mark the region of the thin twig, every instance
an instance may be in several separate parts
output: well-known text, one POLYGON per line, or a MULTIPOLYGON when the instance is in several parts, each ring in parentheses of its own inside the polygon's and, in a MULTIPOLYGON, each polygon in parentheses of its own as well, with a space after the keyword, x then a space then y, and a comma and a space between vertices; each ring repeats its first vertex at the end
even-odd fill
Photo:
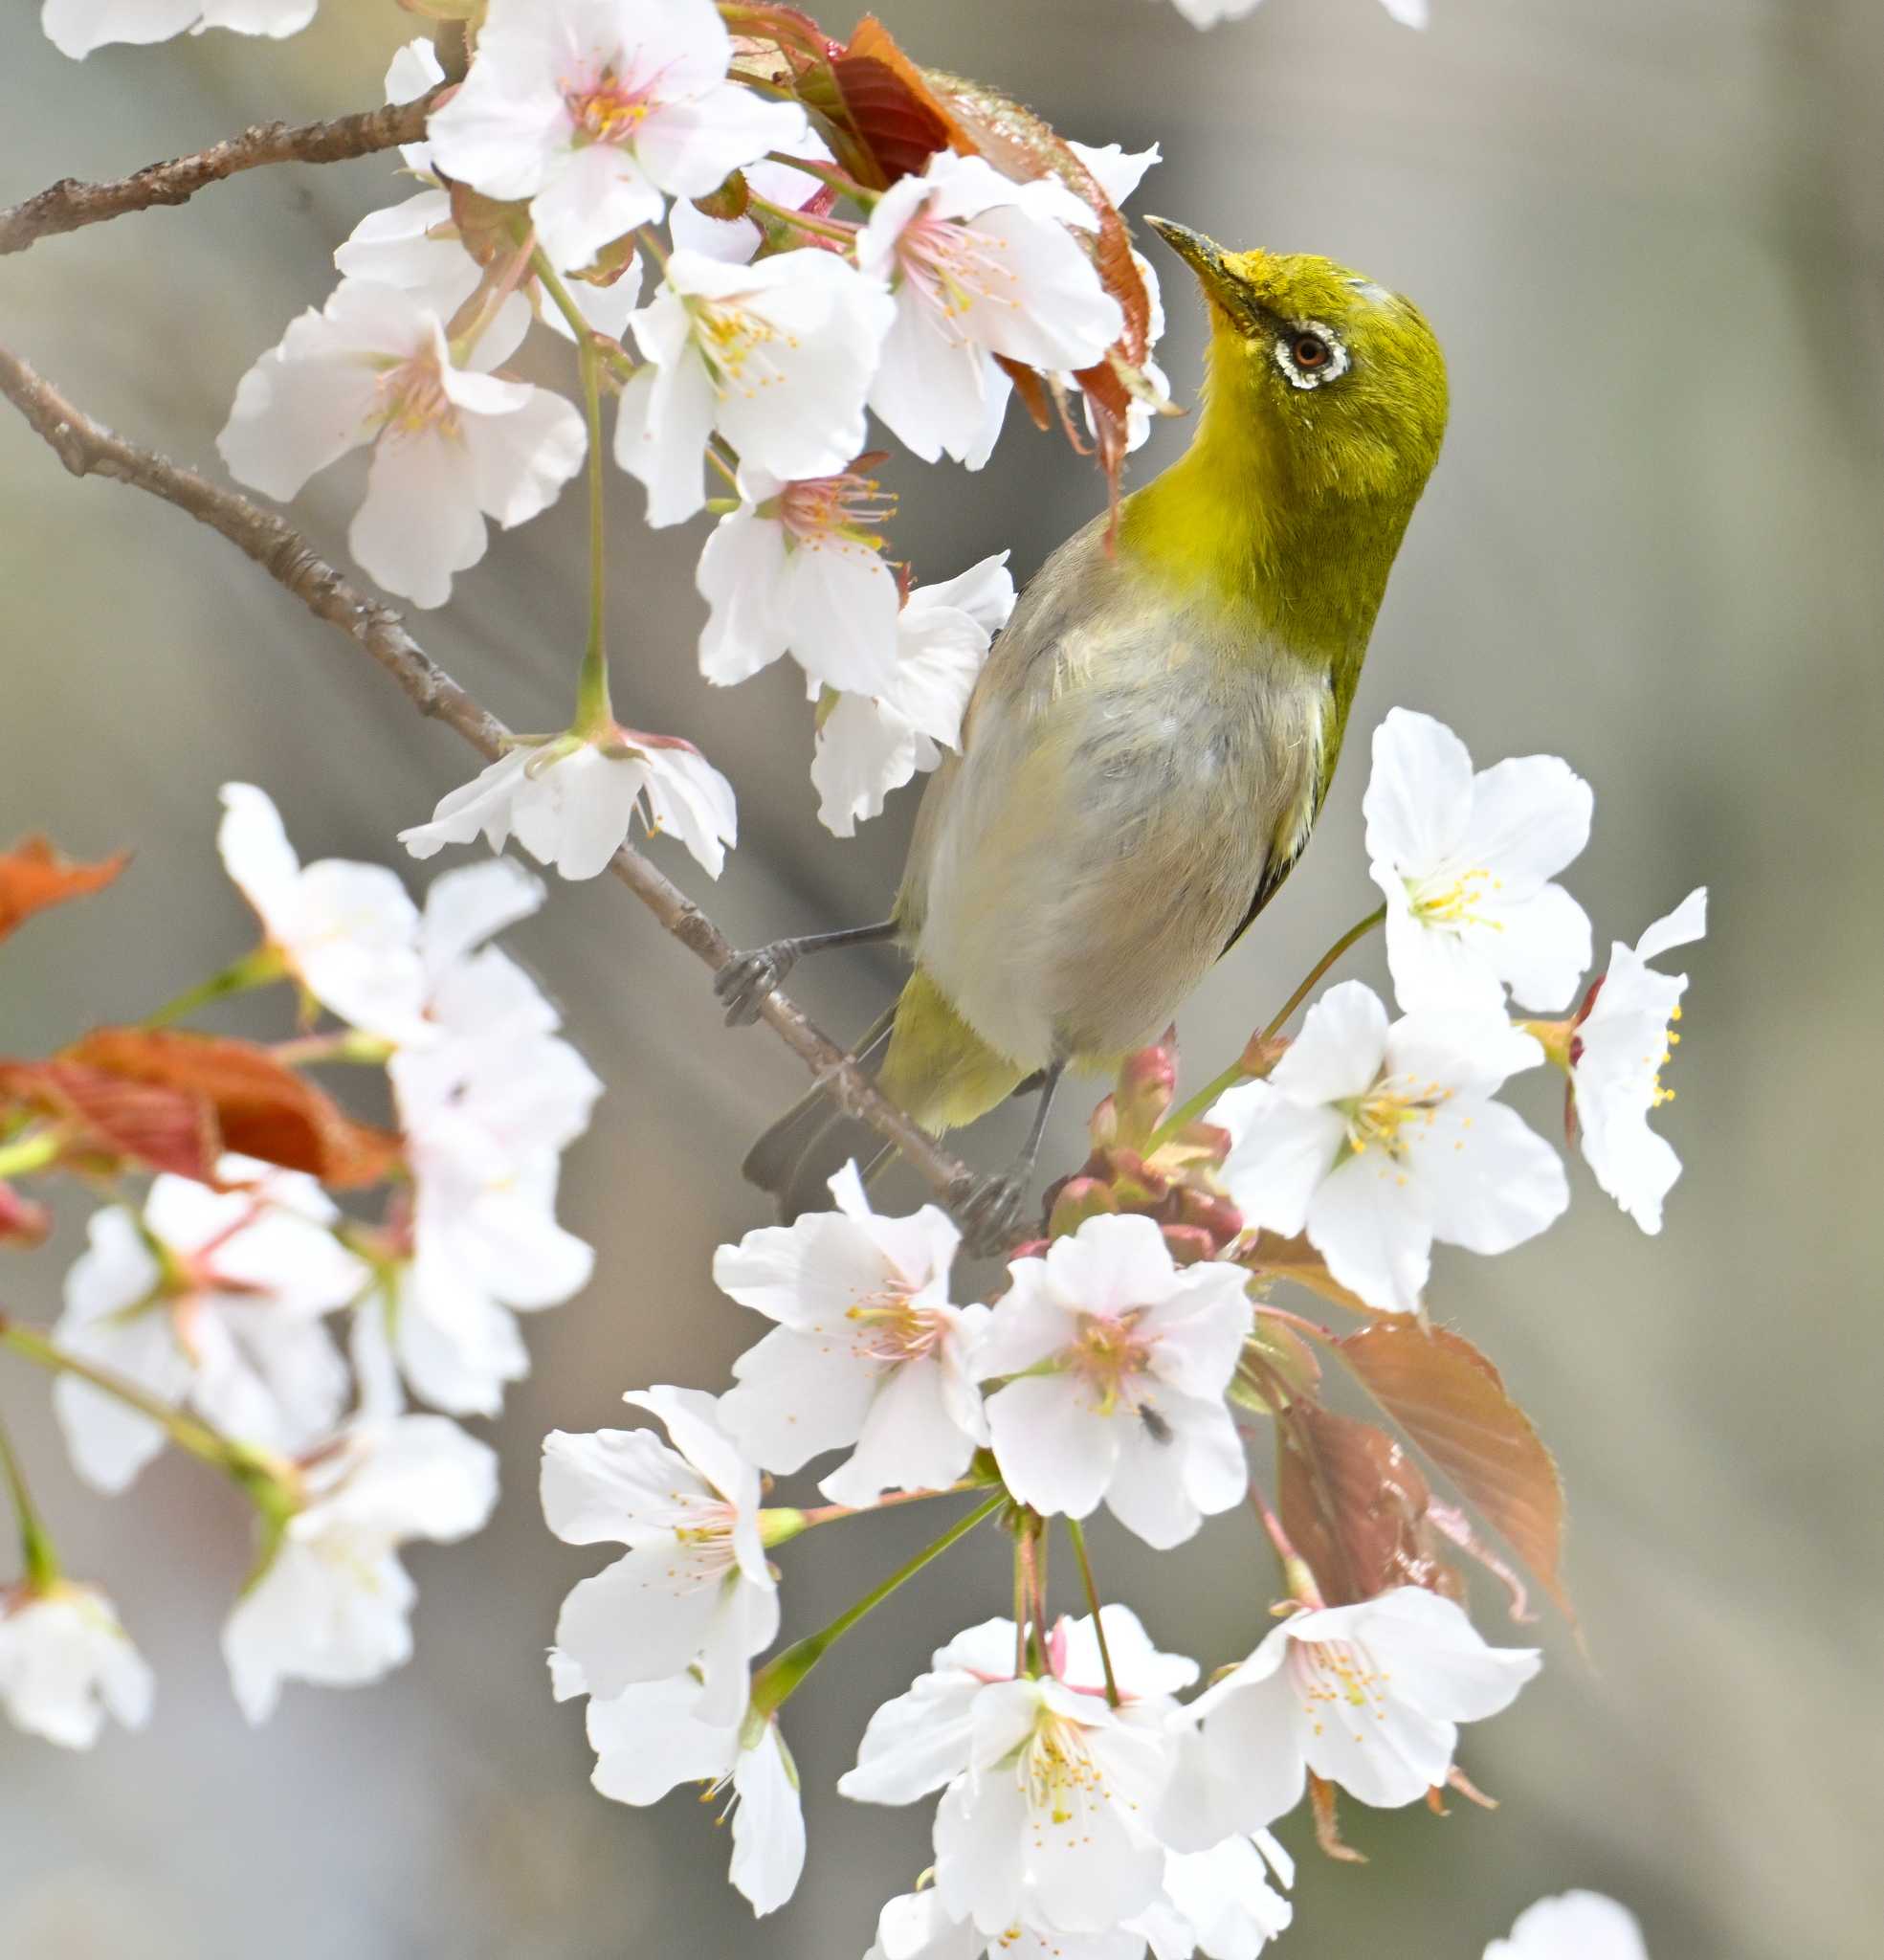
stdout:
POLYGON ((280 122, 256 125, 197 153, 148 166, 123 179, 96 183, 65 178, 17 205, 0 210, 0 255, 24 251, 42 237, 62 234, 149 207, 181 205, 205 187, 250 168, 283 162, 325 163, 368 155, 422 139, 435 92, 418 100, 296 127, 280 122))
MULTIPOLYGON (((444 723, 488 760, 499 756, 512 740, 511 731, 445 673, 410 636, 397 613, 362 593, 283 520, 156 454, 125 441, 80 412, 23 361, 0 347, 0 390, 75 476, 106 476, 169 501, 230 540, 319 617, 339 628, 388 674, 418 710, 444 723)), ((879 1092, 854 1060, 782 993, 774 991, 762 1004, 761 1015, 811 1071, 820 1088, 844 1114, 860 1120, 890 1143, 945 1202, 956 1204, 973 1188, 973 1173, 879 1092)), ((710 919, 639 852, 624 845, 610 868, 668 931, 713 971, 723 966, 735 950, 710 919)))

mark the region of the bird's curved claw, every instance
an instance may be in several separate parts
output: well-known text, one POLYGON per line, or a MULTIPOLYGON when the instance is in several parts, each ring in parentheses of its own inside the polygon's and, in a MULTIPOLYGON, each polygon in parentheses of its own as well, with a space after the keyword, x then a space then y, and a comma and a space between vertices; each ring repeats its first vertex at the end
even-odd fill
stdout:
POLYGON ((797 961, 797 948, 793 942, 782 939, 751 951, 734 954, 714 975, 714 992, 725 1005, 725 1024, 730 1027, 755 1024, 765 999, 782 985, 797 961))
POLYGON ((973 1258, 996 1258, 1007 1252, 1018 1238, 1029 1181, 1028 1174, 1013 1169, 979 1179, 954 1208, 954 1216, 963 1233, 964 1250, 973 1258))

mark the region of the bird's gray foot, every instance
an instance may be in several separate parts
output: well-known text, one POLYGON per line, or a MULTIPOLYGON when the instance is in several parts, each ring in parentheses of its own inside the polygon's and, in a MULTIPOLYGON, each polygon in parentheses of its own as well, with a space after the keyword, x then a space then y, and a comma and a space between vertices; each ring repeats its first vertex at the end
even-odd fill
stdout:
POLYGON ((756 1024, 764 1000, 783 984, 796 963, 801 948, 796 941, 787 939, 773 942, 754 950, 735 954, 716 972, 713 983, 715 994, 725 1004, 725 1024, 729 1027, 756 1024))
POLYGON ((973 1258, 997 1258, 1010 1248, 1018 1236, 1032 1169, 1030 1164, 980 1178, 954 1209, 955 1218, 963 1233, 964 1248, 973 1258))

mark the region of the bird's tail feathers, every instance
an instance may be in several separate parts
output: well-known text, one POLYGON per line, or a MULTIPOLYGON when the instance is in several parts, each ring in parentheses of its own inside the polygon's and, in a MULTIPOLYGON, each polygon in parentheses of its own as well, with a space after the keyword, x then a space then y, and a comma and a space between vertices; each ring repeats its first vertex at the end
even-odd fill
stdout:
MULTIPOLYGON (((821 1089, 814 1086, 765 1130, 749 1151, 742 1167, 744 1179, 777 1198, 783 1222, 789 1223, 804 1212, 829 1207, 828 1179, 853 1157, 874 1170, 880 1142, 869 1126, 833 1109, 821 1089)), ((877 1058, 889 1038, 897 1012, 894 1004, 874 1023, 854 1048, 857 1061, 867 1064, 877 1058)))

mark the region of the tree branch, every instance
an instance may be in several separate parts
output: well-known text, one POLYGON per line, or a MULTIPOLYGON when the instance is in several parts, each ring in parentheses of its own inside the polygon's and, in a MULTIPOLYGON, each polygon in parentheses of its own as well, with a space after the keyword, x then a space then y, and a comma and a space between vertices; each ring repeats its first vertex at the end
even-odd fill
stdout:
POLYGON ((438 90, 419 100, 297 127, 280 122, 255 126, 192 155, 146 167, 125 178, 98 184, 65 178, 20 204, 0 210, 0 256, 24 251, 42 237, 62 234, 156 205, 181 205, 205 187, 249 168, 283 162, 326 163, 372 154, 423 138, 429 112, 438 90))
MULTIPOLYGON (((80 412, 23 361, 0 347, 0 393, 6 396, 75 476, 100 475, 139 488, 170 502, 227 538, 318 616, 340 629, 386 671, 418 710, 446 724, 488 760, 503 752, 512 733, 444 672, 410 636, 398 614, 362 593, 283 520, 153 452, 125 441, 80 412)), ((762 1016, 806 1064, 832 1103, 892 1144, 945 1202, 957 1203, 975 1183, 972 1172, 879 1092, 855 1061, 781 992, 774 991, 763 1004, 762 1016)), ((616 853, 610 869, 677 940, 714 971, 735 951, 710 919, 639 852, 626 845, 616 853)))

